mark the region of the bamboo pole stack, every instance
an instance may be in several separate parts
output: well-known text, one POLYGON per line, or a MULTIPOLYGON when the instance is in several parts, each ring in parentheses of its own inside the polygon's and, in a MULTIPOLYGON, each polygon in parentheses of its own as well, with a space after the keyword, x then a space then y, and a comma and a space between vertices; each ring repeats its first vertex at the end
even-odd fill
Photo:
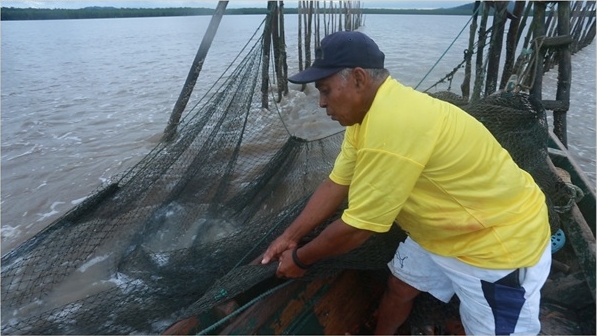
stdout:
MULTIPOLYGON (((595 1, 542 1, 516 2, 509 10, 509 1, 475 1, 474 14, 470 30, 470 39, 465 61, 465 77, 461 87, 464 98, 473 102, 498 90, 526 89, 537 98, 542 99, 542 77, 545 72, 558 65, 558 93, 555 100, 543 100, 546 109, 554 111, 555 121, 554 131, 566 146, 566 132, 565 117, 569 104, 570 68, 570 55, 591 44, 595 37, 596 22, 595 9, 595 1), (471 94, 472 57, 476 53, 475 66, 475 80, 471 94), (488 28, 488 18, 491 12, 490 7, 494 7, 492 26, 488 28), (523 41, 523 32, 526 28, 529 17, 533 18, 523 41), (479 25, 477 16, 479 5, 483 8, 479 25), (516 57, 516 51, 522 40, 522 52, 516 57), (505 58, 501 61, 501 55, 505 48, 505 58), (503 61, 501 76, 499 72, 503 61), (507 39, 504 44, 504 33, 507 39), (510 20, 507 32, 506 26, 510 20)), ((363 21, 361 1, 312 1, 300 0, 298 4, 298 58, 299 72, 312 65, 312 54, 319 46, 322 38, 337 31, 358 29, 363 21)), ((275 65, 278 83, 278 100, 289 89, 282 84, 287 82, 283 20, 283 12, 272 6, 272 11, 278 18, 271 23, 269 35, 273 38, 275 65)), ((277 8, 284 7, 281 0, 277 8)), ((264 58, 264 63, 269 55, 269 51, 264 58)))
POLYGON ((476 75, 472 95, 470 91, 471 69, 470 61, 466 62, 464 79, 461 86, 463 98, 472 102, 495 92, 500 59, 503 48, 502 44, 506 19, 510 19, 505 46, 506 56, 504 60, 499 90, 525 90, 543 102, 544 107, 554 113, 554 132, 565 146, 567 143, 566 116, 570 103, 571 55, 592 43, 595 37, 595 1, 542 1, 516 2, 509 13, 506 2, 489 2, 476 1, 474 9, 475 15, 472 19, 468 53, 476 53, 476 75), (544 73, 552 68, 558 64, 558 84, 555 100, 542 99, 542 82, 544 73), (522 52, 515 58, 515 54, 530 15, 533 19, 522 44, 522 52), (494 22, 491 27, 487 27, 487 19, 490 12, 490 6, 494 8, 494 22), (488 53, 485 57, 486 31, 491 31, 491 38, 488 53), (484 6, 480 24, 477 29, 477 6, 484 6), (476 50, 472 50, 475 43, 475 32, 478 28, 476 50))
POLYGON ((274 59, 273 64, 277 87, 277 96, 276 101, 280 102, 283 95, 288 94, 287 74, 288 70, 285 44, 284 23, 284 5, 283 1, 268 1, 268 11, 264 28, 263 37, 262 76, 261 91, 262 95, 261 99, 263 108, 268 108, 269 102, 269 92, 270 82, 269 69, 271 52, 273 49, 274 59))
POLYGON ((298 2, 298 18, 299 22, 298 31, 298 54, 299 70, 301 71, 311 65, 311 56, 314 50, 320 46, 320 42, 323 37, 335 32, 345 30, 356 30, 362 25, 362 5, 360 1, 303 1, 298 2), (311 39, 313 36, 313 44, 311 39))

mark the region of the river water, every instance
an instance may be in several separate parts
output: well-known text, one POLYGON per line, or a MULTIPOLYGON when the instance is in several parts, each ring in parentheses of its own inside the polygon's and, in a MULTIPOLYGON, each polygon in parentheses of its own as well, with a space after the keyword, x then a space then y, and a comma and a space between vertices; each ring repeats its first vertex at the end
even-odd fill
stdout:
MULTIPOLYGON (((2 51, 1 78, 1 216, 2 254, 29 238, 77 204, 112 176, 122 173, 135 164, 156 145, 167 122, 211 17, 148 18, 1 22, 2 51)), ((462 59, 468 40, 467 16, 368 15, 361 30, 375 39, 386 54, 386 66, 395 78, 410 86, 416 86, 453 42, 452 46, 418 89, 426 89, 454 68, 462 59)), ((573 73, 571 106, 568 120, 570 149, 591 179, 595 182, 595 43, 573 56, 573 73)), ((189 106, 201 95, 201 91, 219 76, 257 29, 263 16, 230 16, 223 18, 200 75, 198 92, 193 94, 189 106)), ((292 91, 285 102, 292 105, 290 110, 316 119, 306 122, 302 116, 291 132, 317 133, 316 127, 335 128, 315 106, 316 91, 311 86, 304 95, 291 86, 292 91)), ((286 15, 289 72, 296 72, 297 15, 286 15)), ((555 99, 556 69, 545 77, 543 99, 555 99)), ((458 71, 452 89, 458 89, 462 80, 462 71, 458 71)))

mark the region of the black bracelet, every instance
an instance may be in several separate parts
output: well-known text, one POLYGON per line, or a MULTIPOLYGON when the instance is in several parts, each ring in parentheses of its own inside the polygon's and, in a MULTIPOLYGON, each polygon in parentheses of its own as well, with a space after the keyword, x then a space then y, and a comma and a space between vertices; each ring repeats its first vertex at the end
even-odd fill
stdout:
POLYGON ((297 253, 298 248, 295 248, 292 253, 292 258, 294 262, 296 265, 297 266, 302 269, 305 270, 309 269, 312 266, 310 265, 306 265, 301 262, 298 258, 297 253))

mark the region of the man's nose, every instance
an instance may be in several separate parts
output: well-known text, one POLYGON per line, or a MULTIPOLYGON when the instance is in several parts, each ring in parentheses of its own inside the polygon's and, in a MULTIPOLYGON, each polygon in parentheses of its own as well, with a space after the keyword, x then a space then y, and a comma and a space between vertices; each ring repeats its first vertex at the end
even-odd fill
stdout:
POLYGON ((319 106, 322 108, 326 108, 327 106, 327 102, 324 98, 320 96, 319 99, 319 106))

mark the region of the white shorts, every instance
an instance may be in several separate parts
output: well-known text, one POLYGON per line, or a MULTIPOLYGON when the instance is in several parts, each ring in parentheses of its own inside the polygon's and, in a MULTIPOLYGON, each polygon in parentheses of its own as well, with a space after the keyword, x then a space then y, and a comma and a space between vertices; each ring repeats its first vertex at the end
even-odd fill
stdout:
POLYGON ((540 330, 539 312, 540 308, 540 290, 549 275, 551 263, 551 251, 548 243, 539 262, 535 266, 513 270, 496 270, 479 268, 462 262, 454 258, 445 257, 427 252, 409 237, 400 244, 392 261, 388 265, 393 275, 422 292, 428 292, 439 300, 447 303, 455 293, 460 298, 460 313, 462 322, 467 334, 499 335, 518 334, 538 334, 540 330))

